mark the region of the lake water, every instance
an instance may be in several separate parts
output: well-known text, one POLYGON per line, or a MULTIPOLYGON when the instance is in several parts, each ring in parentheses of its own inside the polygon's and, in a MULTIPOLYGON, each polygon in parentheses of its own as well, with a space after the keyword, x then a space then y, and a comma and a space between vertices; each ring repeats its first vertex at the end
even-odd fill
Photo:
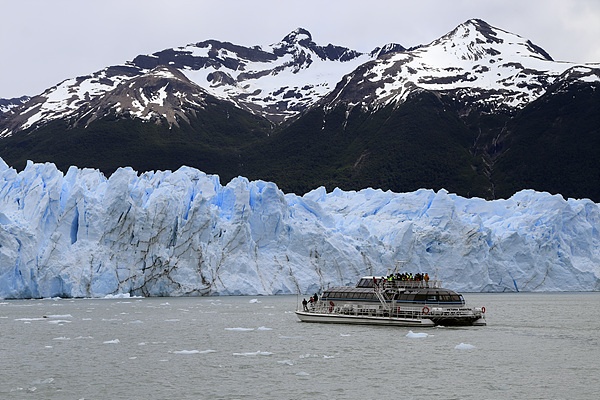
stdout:
POLYGON ((486 307, 488 327, 426 328, 411 333, 411 328, 313 324, 299 322, 293 313, 299 299, 295 296, 252 297, 43 300, 0 301, 0 399, 9 399, 431 399, 598 399, 600 389, 600 293, 516 294, 466 294, 468 305, 486 307))

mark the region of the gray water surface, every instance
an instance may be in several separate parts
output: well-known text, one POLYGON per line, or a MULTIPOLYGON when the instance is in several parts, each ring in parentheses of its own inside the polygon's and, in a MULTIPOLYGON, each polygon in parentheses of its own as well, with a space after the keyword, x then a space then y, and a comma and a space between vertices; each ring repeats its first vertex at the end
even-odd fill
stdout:
POLYGON ((519 294, 464 294, 470 306, 486 306, 488 326, 461 328, 422 328, 416 331, 408 328, 299 323, 294 313, 298 300, 296 296, 252 297, 44 300, 0 301, 0 399, 405 399, 597 399, 600 387, 600 293, 519 294))

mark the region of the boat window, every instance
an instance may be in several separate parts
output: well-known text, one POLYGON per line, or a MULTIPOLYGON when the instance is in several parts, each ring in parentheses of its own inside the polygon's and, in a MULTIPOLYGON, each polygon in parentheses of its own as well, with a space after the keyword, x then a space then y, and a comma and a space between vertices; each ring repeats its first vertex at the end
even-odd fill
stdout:
POLYGON ((414 301, 425 301, 427 297, 425 294, 419 293, 414 296, 414 301))
POLYGON ((357 285, 357 287, 362 288, 367 288, 372 287, 372 280, 364 278, 362 278, 357 285))
POLYGON ((430 294, 428 295, 427 296, 427 301, 433 302, 437 302, 438 301, 437 297, 438 296, 434 294, 430 294))

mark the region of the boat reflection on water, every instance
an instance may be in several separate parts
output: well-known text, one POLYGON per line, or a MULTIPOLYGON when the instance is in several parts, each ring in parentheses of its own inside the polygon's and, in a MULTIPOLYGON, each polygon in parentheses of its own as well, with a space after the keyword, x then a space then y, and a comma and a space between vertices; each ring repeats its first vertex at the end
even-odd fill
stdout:
POLYGON ((307 322, 361 324, 417 327, 449 326, 485 326, 485 307, 474 308, 466 306, 464 298, 461 294, 441 286, 441 281, 433 280, 412 280, 390 279, 383 277, 370 276, 361 278, 355 287, 334 287, 323 291, 322 295, 308 304, 305 300, 302 309, 295 310, 300 321, 307 322))

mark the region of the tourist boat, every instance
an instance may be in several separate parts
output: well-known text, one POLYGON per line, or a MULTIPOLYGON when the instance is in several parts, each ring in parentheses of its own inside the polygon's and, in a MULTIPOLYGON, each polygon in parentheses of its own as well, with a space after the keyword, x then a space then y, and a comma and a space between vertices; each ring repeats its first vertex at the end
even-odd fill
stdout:
POLYGON ((298 318, 304 322, 339 323, 417 327, 450 326, 485 326, 485 307, 472 308, 466 306, 462 295, 451 290, 441 287, 441 282, 436 280, 389 280, 384 277, 362 277, 355 287, 334 287, 324 291, 318 300, 296 311, 298 318))

